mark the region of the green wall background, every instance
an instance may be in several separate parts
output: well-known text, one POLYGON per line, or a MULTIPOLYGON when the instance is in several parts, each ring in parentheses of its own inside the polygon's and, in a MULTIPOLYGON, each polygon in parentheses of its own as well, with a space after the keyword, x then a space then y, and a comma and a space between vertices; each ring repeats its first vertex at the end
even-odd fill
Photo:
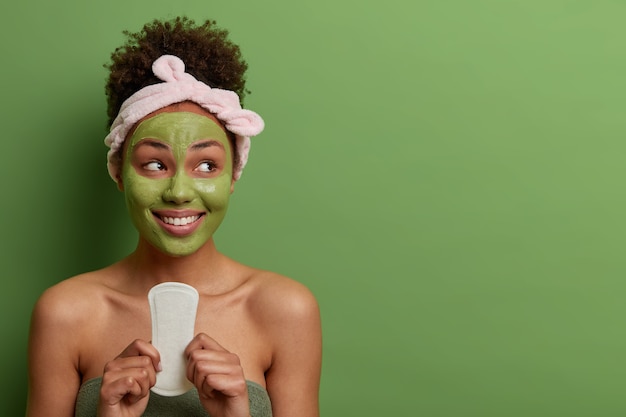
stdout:
POLYGON ((123 201, 105 170, 104 62, 122 41, 122 29, 138 30, 147 20, 185 14, 196 19, 212 18, 229 30, 250 64, 247 106, 263 114, 268 127, 254 142, 250 161, 216 241, 221 250, 242 262, 286 274, 308 285, 318 298, 323 314, 324 350, 321 408, 323 417, 394 415, 437 416, 625 416, 626 268, 623 253, 626 243, 624 168, 626 120, 626 2, 615 0, 493 0, 285 1, 209 1, 115 0, 96 2, 34 0, 2 3, 0 91, 2 235, 0 416, 23 415, 26 392, 26 347, 30 310, 41 291, 66 277, 111 263, 134 248, 135 233, 126 217, 123 201))

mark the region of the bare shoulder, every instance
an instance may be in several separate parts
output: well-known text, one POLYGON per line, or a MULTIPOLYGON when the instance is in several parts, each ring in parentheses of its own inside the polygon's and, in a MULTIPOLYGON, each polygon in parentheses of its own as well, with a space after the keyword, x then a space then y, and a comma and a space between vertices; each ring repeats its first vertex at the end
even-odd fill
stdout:
POLYGON ((303 284, 295 280, 273 272, 259 270, 254 273, 251 281, 253 289, 251 295, 251 305, 258 317, 262 317, 272 323, 285 325, 290 323, 300 325, 305 321, 317 322, 319 318, 319 310, 318 303, 313 293, 303 284))
POLYGON ((262 329, 272 347, 274 360, 297 351, 312 358, 320 355, 321 347, 321 322, 319 306, 315 296, 306 286, 295 280, 275 273, 264 271, 257 271, 252 279, 252 290, 250 298, 250 315, 262 329))
POLYGON ((75 276, 62 281, 45 290, 39 298, 34 306, 32 318, 34 327, 40 322, 48 326, 66 326, 74 328, 78 322, 86 320, 94 314, 99 308, 99 301, 107 288, 102 284, 107 273, 105 269, 75 276))

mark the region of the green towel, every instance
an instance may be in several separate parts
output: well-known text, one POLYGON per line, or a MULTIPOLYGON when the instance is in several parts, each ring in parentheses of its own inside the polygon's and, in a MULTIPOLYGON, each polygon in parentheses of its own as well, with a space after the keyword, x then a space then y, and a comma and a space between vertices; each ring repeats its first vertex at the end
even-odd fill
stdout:
MULTIPOLYGON (((195 388, 182 395, 173 397, 165 397, 151 392, 147 408, 143 415, 145 417, 192 417, 199 416, 206 417, 210 415, 203 409, 199 400, 197 391, 195 388)), ((101 383, 101 377, 87 380, 81 387, 78 394, 75 411, 75 417, 95 417, 97 408, 101 383)), ((253 417, 272 417, 272 412, 270 399, 266 390, 258 384, 251 381, 247 381, 251 415, 253 417)))

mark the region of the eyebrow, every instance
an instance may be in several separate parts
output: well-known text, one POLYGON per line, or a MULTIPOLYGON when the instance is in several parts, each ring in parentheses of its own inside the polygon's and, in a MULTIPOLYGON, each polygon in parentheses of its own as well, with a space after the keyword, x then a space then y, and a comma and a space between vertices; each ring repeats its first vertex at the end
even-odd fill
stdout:
POLYGON ((169 146, 161 142, 154 140, 149 139, 145 139, 141 141, 134 147, 136 148, 142 146, 149 146, 153 148, 165 150, 169 149, 169 146))
POLYGON ((197 151, 200 150, 213 146, 217 146, 223 149, 224 149, 224 147, 222 143, 218 141, 214 140, 207 140, 192 144, 189 149, 193 151, 197 151))

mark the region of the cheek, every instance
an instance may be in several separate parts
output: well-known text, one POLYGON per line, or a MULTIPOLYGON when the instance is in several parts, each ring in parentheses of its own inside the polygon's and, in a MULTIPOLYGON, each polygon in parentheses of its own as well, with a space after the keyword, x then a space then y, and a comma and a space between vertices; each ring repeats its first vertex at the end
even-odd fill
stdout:
POLYGON ((151 207, 154 203, 160 199, 163 192, 164 182, 152 180, 143 182, 141 177, 136 177, 131 175, 126 177, 125 178, 125 194, 130 207, 137 208, 144 208, 151 207))
POLYGON ((196 186, 206 206, 215 210, 219 210, 225 208, 228 204, 230 193, 230 180, 227 175, 211 181, 201 182, 196 186))

